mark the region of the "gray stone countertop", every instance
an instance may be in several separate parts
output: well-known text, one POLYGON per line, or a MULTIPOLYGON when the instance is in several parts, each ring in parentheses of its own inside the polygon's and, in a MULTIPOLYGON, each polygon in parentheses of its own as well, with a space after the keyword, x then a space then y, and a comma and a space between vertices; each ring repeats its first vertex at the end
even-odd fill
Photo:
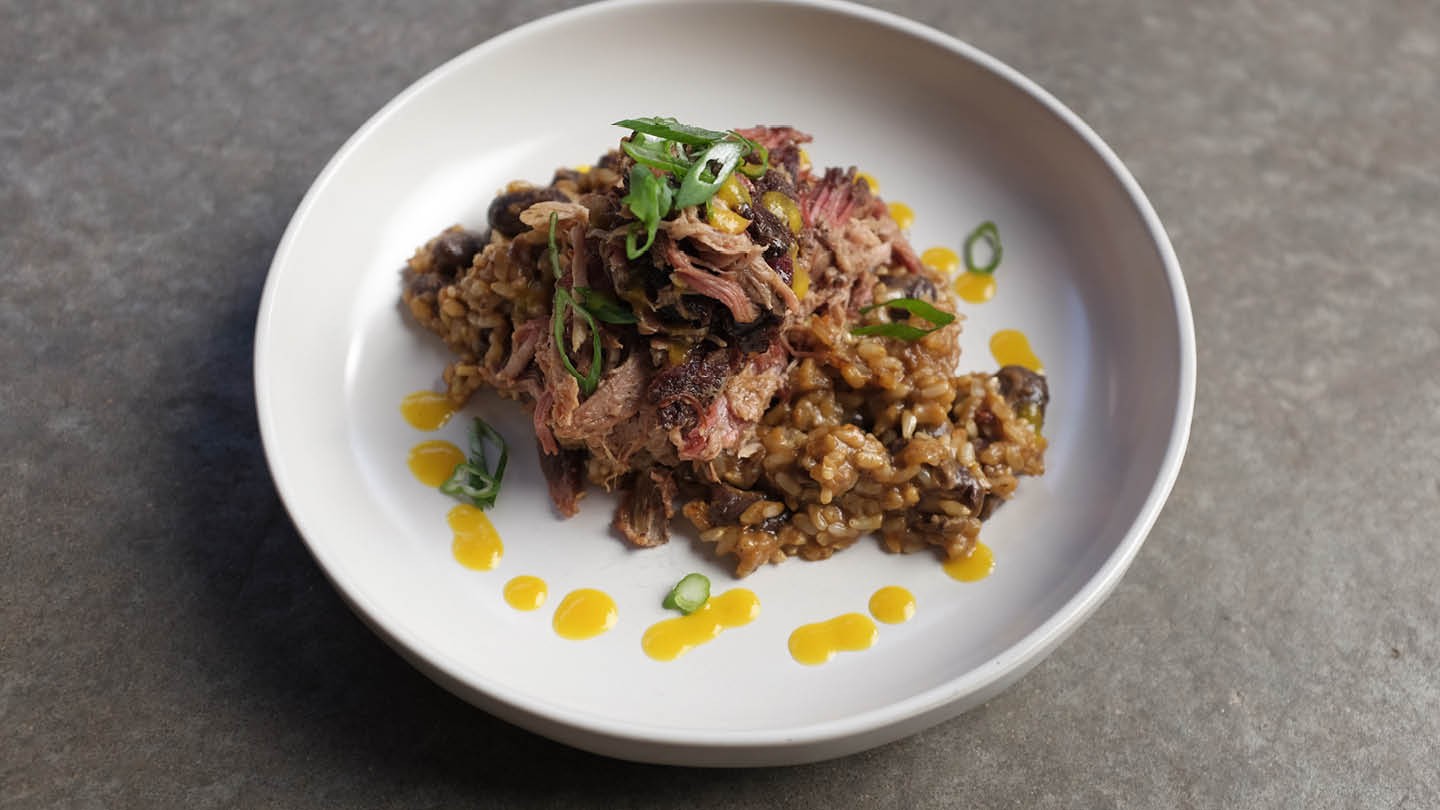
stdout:
POLYGON ((1440 122, 1440 4, 1423 0, 1043 1, 888 0, 879 4, 970 41, 1036 79, 1092 124, 1130 166, 1167 224, 1188 279, 1199 340, 1199 393, 1189 455, 1165 510, 1119 590, 1056 654, 987 706, 906 740, 842 760, 791 768, 713 771, 634 765, 578 752, 506 725, 454 698, 403 662, 353 616, 317 568, 277 499, 258 440, 250 358, 260 290, 283 229, 310 182, 341 143, 392 95, 466 47, 570 3, 478 1, 0 2, 0 439, 0 805, 7 808, 600 806, 607 807, 1440 807, 1440 122))

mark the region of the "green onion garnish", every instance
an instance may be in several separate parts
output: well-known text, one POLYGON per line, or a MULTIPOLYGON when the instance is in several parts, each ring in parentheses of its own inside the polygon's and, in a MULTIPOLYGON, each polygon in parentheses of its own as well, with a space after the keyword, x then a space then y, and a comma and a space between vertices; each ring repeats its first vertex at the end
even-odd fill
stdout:
POLYGON ((500 490, 508 459, 508 448, 503 438, 488 424, 477 417, 472 425, 469 444, 471 453, 466 461, 457 465, 451 477, 439 487, 440 491, 483 510, 493 507, 500 490), (499 448, 499 455, 495 468, 491 470, 487 459, 486 442, 499 448))
POLYGON ((602 348, 596 319, 609 323, 623 324, 636 322, 634 315, 611 297, 600 292, 586 288, 576 288, 573 295, 558 284, 562 273, 556 236, 558 214, 552 212, 549 219, 548 256, 557 283, 553 302, 552 325, 556 347, 566 371, 576 378, 584 395, 588 396, 596 389, 600 377, 602 348), (588 325, 592 344, 592 361, 590 371, 582 375, 570 357, 564 341, 565 307, 573 309, 588 325))
POLYGON ((746 153, 746 149, 742 144, 722 140, 712 145, 695 161, 684 175, 679 189, 674 198, 674 206, 677 211, 689 206, 703 204, 715 195, 746 153), (711 163, 718 164, 718 169, 712 171, 711 163))
POLYGON ((768 149, 736 132, 722 132, 686 125, 666 116, 619 120, 616 125, 631 129, 636 135, 621 143, 622 150, 637 162, 629 174, 629 192, 621 199, 638 221, 626 238, 627 257, 635 259, 647 252, 653 243, 659 222, 672 213, 687 207, 707 203, 736 169, 752 177, 762 176, 768 168, 768 149), (759 163, 749 163, 744 159, 754 154, 759 163))
POLYGON ((738 169, 748 177, 757 178, 764 176, 768 168, 769 157, 767 148, 736 133, 734 134, 750 147, 752 155, 755 155, 758 159, 756 163, 742 162, 738 165, 738 169))
POLYGON ((577 287, 572 290, 572 297, 576 301, 575 305, 587 311, 598 321, 613 324, 635 324, 637 320, 633 312, 612 296, 601 291, 583 287, 577 287))
POLYGON ((932 324, 930 328, 922 328, 903 323, 887 323, 873 324, 852 328, 851 333, 857 335, 874 335, 896 338, 914 342, 954 321, 955 315, 939 309, 924 300, 912 298, 899 298, 864 307, 860 311, 861 315, 880 307, 901 309, 932 324))
POLYGON ((963 256, 965 265, 968 272, 980 274, 991 274, 998 268, 1002 257, 1002 247, 997 227, 992 221, 985 221, 966 237, 963 247, 963 256), (975 262, 973 256, 973 250, 975 243, 981 239, 985 241, 990 252, 989 262, 983 266, 978 266, 975 262))
POLYGON ((563 275, 559 259, 559 251, 556 239, 556 231, 558 220, 558 214, 552 211, 549 219, 548 242, 548 256, 554 276, 557 280, 563 275))
POLYGON ((710 593, 710 583, 707 577, 699 573, 690 573, 681 579, 672 589, 661 605, 668 609, 678 610, 684 614, 688 615, 700 609, 708 601, 710 593))
POLYGON ((627 257, 634 259, 647 252, 653 242, 661 219, 669 212, 673 202, 674 193, 668 182, 655 176, 650 169, 638 163, 630 171, 630 191, 621 200, 640 221, 636 224, 645 231, 645 243, 637 247, 636 242, 637 232, 633 227, 626 236, 627 257))
POLYGON ((689 167, 688 157, 684 156, 684 150, 672 141, 637 139, 622 141, 621 148, 640 165, 648 166, 663 171, 682 175, 689 167))
POLYGON ((599 332, 595 321, 590 312, 578 305, 564 288, 557 286, 555 292, 552 317, 552 323, 555 345, 566 371, 576 378, 582 393, 587 396, 596 390, 600 378, 602 353, 599 332), (592 347, 592 360, 589 372, 585 374, 580 373, 571 359, 565 343, 565 324, 564 311, 567 307, 573 309, 586 323, 590 332, 592 347))
POLYGON ((615 125, 660 138, 690 145, 705 146, 728 137, 728 133, 709 130, 684 124, 672 117, 646 117, 619 121, 615 125))

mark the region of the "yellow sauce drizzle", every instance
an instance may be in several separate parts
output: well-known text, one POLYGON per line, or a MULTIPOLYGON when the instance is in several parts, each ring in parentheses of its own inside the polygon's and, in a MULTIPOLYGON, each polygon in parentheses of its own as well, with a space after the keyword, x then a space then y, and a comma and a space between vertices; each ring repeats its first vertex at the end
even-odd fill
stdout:
POLYGON ((941 246, 927 248, 921 255, 922 264, 941 273, 948 274, 956 272, 960 266, 960 258, 954 250, 941 246))
POLYGON ((408 465, 411 471, 420 482, 431 487, 438 487, 452 476, 455 466, 465 460, 464 454, 452 443, 441 440, 433 440, 419 443, 411 449, 408 459, 408 465))
POLYGON ((507 582, 503 590, 504 599, 512 608, 522 611, 533 611, 543 606, 548 594, 546 582, 537 576, 522 575, 514 578, 507 582))
POLYGON ((427 390, 420 390, 407 395, 401 403, 401 412, 406 421, 414 428, 425 431, 434 431, 448 422, 455 410, 454 406, 445 394, 427 390))
POLYGON ((642 637, 642 648, 649 657, 662 661, 674 660, 695 647, 713 640, 724 630, 744 626, 759 616, 760 604, 757 596, 749 590, 737 588, 710 599, 699 609, 688 615, 661 621, 651 626, 642 637))
POLYGON ((1018 330, 1009 329, 996 332, 990 340, 990 348, 993 356, 1001 366, 1018 365, 1037 372, 1043 371, 1043 366, 1032 350, 1027 337, 1018 330))
POLYGON ((448 522, 454 534, 452 545, 453 556, 461 565, 474 570, 492 570, 499 564, 504 552, 503 544, 495 528, 483 511, 469 504, 460 504, 451 509, 448 515, 448 522))
POLYGON ((946 573, 952 578, 966 582, 975 582, 986 578, 993 572, 995 564, 993 554, 990 548, 982 542, 977 542, 972 553, 966 557, 946 561, 943 566, 946 573))
POLYGON ((812 167, 812 163, 809 154, 804 148, 798 149, 799 159, 798 167, 801 172, 808 172, 812 167))
POLYGON ((584 174, 589 173, 593 167, 589 164, 582 163, 575 166, 575 170, 577 173, 584 174))
POLYGON ((876 624, 868 617, 858 613, 848 613, 825 621, 801 626, 790 635, 788 646, 792 657, 799 663, 812 666, 823 664, 831 659, 837 652, 866 650, 873 645, 878 634, 876 624))
POLYGON ((953 286, 955 293, 965 301, 978 304, 989 301, 995 294, 997 286, 994 275, 977 273, 967 271, 957 276, 953 286))
POLYGON ((880 189, 879 183, 869 172, 857 171, 855 174, 855 181, 864 181, 868 186, 870 191, 874 193, 878 193, 880 189))
POLYGON ((912 208, 903 202, 893 202, 888 204, 888 210, 891 217, 902 230, 909 230, 913 225, 915 218, 915 214, 912 208))
POLYGON ((870 613, 878 620, 887 624, 900 624, 912 618, 916 609, 916 600, 912 593, 900 586, 888 586, 875 591, 869 602, 870 613))
POLYGON ((593 589, 579 589, 567 594, 555 611, 552 625, 557 635, 570 640, 582 640, 595 637, 611 629, 617 621, 617 609, 614 600, 603 592, 593 589))

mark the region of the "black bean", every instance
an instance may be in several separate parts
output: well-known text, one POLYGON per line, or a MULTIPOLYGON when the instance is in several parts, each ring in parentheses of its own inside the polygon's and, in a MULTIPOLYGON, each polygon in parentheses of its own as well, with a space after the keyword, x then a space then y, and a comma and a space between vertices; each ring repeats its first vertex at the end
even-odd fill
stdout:
POLYGON ((967 508, 972 515, 980 512, 987 494, 984 488, 967 467, 952 459, 942 466, 933 468, 932 474, 937 484, 946 491, 947 498, 958 502, 967 508))
POLYGON ((1013 408, 1021 404, 1032 403, 1040 408, 1042 412, 1049 400, 1047 380, 1043 375, 1022 366, 1009 365, 1000 369, 996 374, 1001 394, 1007 402, 1013 408))
POLYGON ((744 206, 747 210, 741 214, 750 218, 749 232, 755 243, 764 247, 764 254, 767 259, 773 260, 786 254, 794 241, 787 224, 763 206, 744 206))
POLYGON ((487 218, 491 227, 505 236, 512 238, 529 229, 520 219, 520 213, 537 203, 547 201, 563 201, 567 199, 564 194, 557 189, 549 187, 529 187, 499 195, 492 202, 488 210, 487 218))
POLYGON ((984 501, 979 512, 978 517, 981 521, 988 520, 999 507, 1005 502, 1003 498, 988 492, 984 497, 984 501))
POLYGON ((430 271, 450 280, 471 266, 475 255, 483 249, 484 240, 481 234, 460 228, 450 228, 430 242, 431 262, 430 271))

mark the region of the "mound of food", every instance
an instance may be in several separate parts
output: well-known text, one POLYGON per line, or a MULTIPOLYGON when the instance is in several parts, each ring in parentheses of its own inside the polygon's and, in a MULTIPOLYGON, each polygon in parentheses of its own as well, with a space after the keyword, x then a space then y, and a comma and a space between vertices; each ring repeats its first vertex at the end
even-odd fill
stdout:
POLYGON ((720 554, 735 556, 740 576, 790 556, 820 560, 874 532, 894 552, 936 547, 949 559, 971 553, 983 521, 1016 490, 1017 476, 1042 474, 1045 440, 1039 432, 1049 394, 1044 376, 1012 365, 991 374, 957 374, 959 327, 944 276, 922 265, 881 199, 850 169, 811 170, 801 146, 812 138, 788 126, 715 132, 652 117, 619 122, 632 133, 590 169, 559 169, 546 187, 513 182, 488 207, 488 232, 453 226, 420 247, 403 271, 403 298, 417 322, 441 336, 457 357, 443 373, 450 397, 459 405, 484 385, 530 408, 550 495, 562 515, 576 514, 587 483, 622 493, 613 526, 636 546, 665 543, 678 510, 720 554))

